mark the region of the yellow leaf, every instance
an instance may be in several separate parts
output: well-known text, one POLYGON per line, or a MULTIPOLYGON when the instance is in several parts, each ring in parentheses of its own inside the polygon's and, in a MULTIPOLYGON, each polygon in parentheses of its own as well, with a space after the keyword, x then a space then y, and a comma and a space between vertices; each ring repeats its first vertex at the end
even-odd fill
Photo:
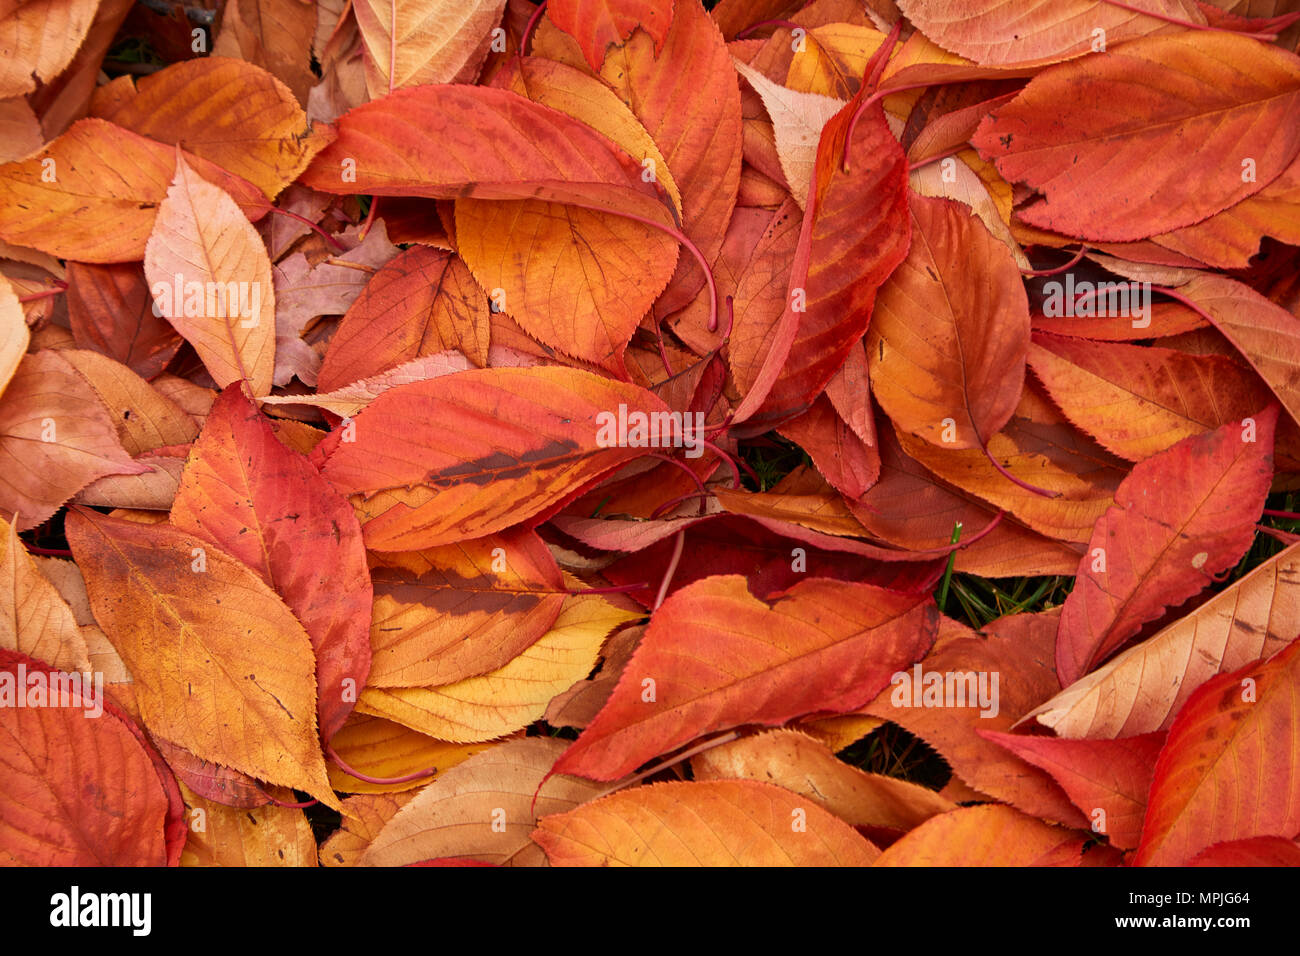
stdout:
POLYGON ((185 803, 185 821, 190 829, 181 858, 181 866, 261 867, 309 867, 317 865, 317 848, 310 824, 301 809, 268 805, 251 808, 237 808, 210 801, 194 793, 181 782, 180 787, 185 803))
POLYGON ((0 396, 6 387, 28 347, 30 336, 22 308, 14 291, 8 280, 0 275, 0 396))
POLYGON ((72 611, 53 584, 39 571, 18 537, 13 526, 0 517, 0 648, 18 651, 68 673, 87 673, 91 671, 86 644, 72 611))
POLYGON ((435 688, 364 689, 356 706, 359 711, 392 720, 439 739, 457 742, 484 741, 510 733, 540 718, 551 699, 591 673, 607 634, 620 624, 636 619, 639 613, 621 609, 599 596, 581 595, 568 599, 553 628, 513 660, 491 673, 435 688))

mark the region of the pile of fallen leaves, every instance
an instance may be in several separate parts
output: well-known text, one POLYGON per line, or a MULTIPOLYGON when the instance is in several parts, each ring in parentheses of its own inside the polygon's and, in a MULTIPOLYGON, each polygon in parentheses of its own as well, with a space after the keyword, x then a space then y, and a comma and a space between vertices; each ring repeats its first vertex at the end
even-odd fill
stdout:
POLYGON ((0 862, 32 864, 1063 864, 1298 863, 1300 851, 1300 551, 1288 494, 1300 485, 1300 14, 1289 0, 869 0, 554 0, 540 8, 524 0, 236 0, 166 19, 123 0, 48 0, 0 17, 0 862), (1073 579, 1054 601, 1025 600, 979 630, 946 613, 953 579, 1073 579), (936 773, 899 774, 865 754, 925 744, 936 773))

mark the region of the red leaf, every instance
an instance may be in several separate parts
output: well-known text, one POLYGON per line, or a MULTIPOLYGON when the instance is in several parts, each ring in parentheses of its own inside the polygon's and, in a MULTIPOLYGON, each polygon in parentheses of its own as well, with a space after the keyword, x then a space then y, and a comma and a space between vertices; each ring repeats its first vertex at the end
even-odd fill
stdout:
POLYGON ((1292 743, 1300 736, 1300 641, 1296 639, 1271 659, 1210 679, 1193 694, 1176 717, 1157 763, 1135 865, 1185 865, 1198 853, 1215 843, 1267 836, 1294 838, 1300 831, 1300 757, 1292 743))
POLYGON ((705 734, 749 723, 774 725, 811 712, 846 712, 863 705, 901 669, 923 654, 933 640, 936 612, 930 602, 866 585, 821 579, 804 580, 768 604, 752 595, 739 575, 706 578, 673 594, 654 614, 644 636, 604 709, 556 764, 553 772, 614 781, 648 760, 705 734))
MULTIPOLYGON (((554 23, 577 40, 587 61, 594 70, 600 70, 608 48, 625 40, 639 27, 647 32, 654 40, 656 52, 662 48, 673 14, 673 0, 552 0, 547 5, 547 14, 554 23)), ((696 0, 681 0, 688 4, 696 0)))
POLYGON ((1114 740, 1083 741, 979 731, 980 735, 1006 748, 1028 762, 1048 772, 1066 792, 1074 803, 1090 820, 1093 832, 1107 836, 1113 846, 1129 850, 1137 846, 1156 759, 1165 741, 1164 732, 1114 740))
POLYGON ((1076 584, 1062 610, 1056 656, 1058 673, 1064 686, 1072 683, 1107 657, 1149 621, 1202 590, 1219 573, 1233 567, 1249 547, 1271 482, 1273 434, 1278 409, 1271 407, 1256 415, 1252 425, 1228 424, 1212 432, 1187 438, 1166 451, 1137 464, 1116 491, 1116 502, 1098 522, 1077 571, 1076 584))
MULTIPOLYGON (((77 675, 77 685, 66 683, 53 668, 15 652, 0 648, 0 761, 6 768, 0 782, 0 861, 10 865, 47 866, 161 866, 176 863, 183 840, 175 846, 176 859, 172 859, 166 830, 174 811, 149 748, 128 717, 103 699, 103 683, 94 688, 80 682, 90 675, 77 675), (38 690, 43 700, 33 703, 38 690)), ((179 805, 179 793, 168 772, 167 779, 179 805)))

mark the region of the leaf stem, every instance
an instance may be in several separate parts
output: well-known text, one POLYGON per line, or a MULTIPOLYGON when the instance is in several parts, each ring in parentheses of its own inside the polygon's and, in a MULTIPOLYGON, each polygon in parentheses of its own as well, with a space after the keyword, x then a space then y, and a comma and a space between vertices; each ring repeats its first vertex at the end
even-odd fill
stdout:
MULTIPOLYGON (((701 438, 700 441, 702 445, 712 451, 720 458, 727 463, 732 473, 733 479, 733 488, 739 489, 741 486, 741 475, 736 459, 713 443, 707 440, 701 438)), ((750 471, 751 476, 757 484, 757 477, 750 471)), ((747 464, 745 469, 749 470, 747 464)))
POLYGON ((1060 492, 1054 492, 1041 488, 1023 480, 1011 473, 991 452, 986 445, 981 444, 981 449, 994 468, 1010 481, 1020 487, 1035 494, 1048 498, 1060 498, 1060 492))
POLYGON ((19 297, 18 302, 25 303, 57 295, 66 291, 68 287, 67 283, 60 280, 55 280, 57 284, 54 287, 19 297))
POLYGON ((663 603, 666 598, 668 590, 681 558, 684 547, 684 530, 677 533, 674 551, 660 586, 652 611, 658 609, 663 603))
POLYGON ((666 454, 659 452, 653 452, 650 456, 669 463, 677 467, 689 475, 696 486, 700 494, 707 495, 708 493, 702 481, 698 475, 683 462, 666 454))
MULTIPOLYGON (((859 119, 864 111, 872 104, 884 98, 889 93, 877 89, 885 67, 901 34, 902 18, 895 23, 885 40, 868 61, 859 95, 867 90, 874 91, 861 102, 851 116, 846 132, 842 162, 842 171, 846 174, 850 172, 849 155, 854 132, 859 119)), ((929 87, 931 83, 919 84, 916 88, 929 87)))
POLYGON ((547 4, 547 0, 541 0, 528 21, 521 37, 517 55, 521 58, 526 55, 526 51, 528 43, 535 28, 546 8, 547 4))
POLYGON ((715 332, 718 327, 718 292, 713 272, 707 260, 696 244, 683 232, 678 229, 628 211, 611 209, 597 209, 601 211, 638 222, 663 232, 682 244, 697 261, 703 271, 709 293, 709 316, 707 326, 708 331, 715 332))
POLYGON ((345 252, 346 248, 333 236, 325 231, 316 223, 297 213, 273 205, 268 207, 270 211, 287 217, 297 221, 316 232, 339 252, 345 252))
POLYGON ((325 750, 330 759, 342 770, 349 775, 364 782, 377 785, 385 785, 405 783, 432 776, 437 772, 437 767, 430 768, 399 777, 389 778, 374 777, 357 770, 344 761, 330 743, 325 743, 325 750))
POLYGON ((1285 545, 1290 545, 1300 541, 1300 534, 1296 534, 1266 525, 1257 523, 1256 528, 1257 530, 1274 538, 1285 545))
POLYGON ((637 783, 655 774, 659 773, 703 752, 739 738, 741 732, 733 730, 703 742, 646 770, 636 774, 595 796, 592 800, 597 800, 637 783))
POLYGON ((769 19, 756 22, 743 30, 737 33, 735 37, 736 40, 744 39, 757 30, 767 27, 779 28, 783 27, 790 30, 803 29, 800 25, 790 20, 777 19, 769 19))
POLYGON ((1230 30, 1220 27, 1207 24, 1199 24, 1189 21, 1180 19, 1171 15, 1152 11, 1133 6, 1120 0, 1101 0, 1107 5, 1193 30, 1233 33, 1246 37, 1269 42, 1277 39, 1277 34, 1265 33, 1252 33, 1230 30))
POLYGON ((1083 258, 1087 250, 1087 246, 1081 244, 1080 249, 1071 260, 1064 264, 1051 269, 1041 270, 1020 270, 1022 275, 1028 277, 1040 277, 1056 275, 1067 271, 1079 263, 1083 258))
POLYGON ((263 795, 273 804, 278 807, 290 809, 304 809, 320 802, 314 798, 301 802, 286 802, 278 799, 266 791, 262 790, 263 795))

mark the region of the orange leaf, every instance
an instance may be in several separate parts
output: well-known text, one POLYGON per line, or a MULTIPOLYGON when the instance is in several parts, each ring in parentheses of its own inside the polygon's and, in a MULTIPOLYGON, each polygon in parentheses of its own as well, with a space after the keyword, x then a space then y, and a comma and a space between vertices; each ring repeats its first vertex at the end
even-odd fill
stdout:
POLYGON ((641 182, 641 168, 605 138, 567 115, 504 90, 456 85, 429 85, 404 89, 351 110, 337 121, 338 139, 316 156, 298 181, 307 187, 331 193, 453 198, 514 199, 533 198, 615 212, 630 212, 666 225, 672 221, 668 208, 658 199, 654 185, 641 182))
POLYGON ((415 793, 369 793, 347 798, 343 802, 344 807, 342 825, 320 847, 319 857, 322 866, 356 866, 362 854, 379 831, 396 812, 414 797, 415 793))
POLYGON ((182 61, 137 81, 134 95, 95 115, 149 138, 180 147, 255 185, 271 200, 306 167, 312 155, 325 145, 329 137, 311 132, 307 119, 292 92, 269 72, 244 60, 212 56, 182 61))
POLYGON ((1006 511, 1037 532, 1065 542, 1086 542, 1097 520, 1104 513, 1123 474, 1114 459, 1083 436, 1064 425, 1044 425, 1014 416, 1004 429, 990 438, 987 450, 1012 474, 1060 497, 1050 498, 1012 482, 995 468, 983 452, 975 449, 951 450, 909 435, 896 426, 896 435, 904 452, 938 477, 1006 511))
POLYGON ((14 290, 6 278, 0 277, 0 394, 1 396, 27 350, 30 341, 30 335, 22 307, 14 290))
POLYGON ((1269 403, 1269 392, 1230 358, 1214 355, 1193 355, 1171 349, 1097 342, 1035 334, 1027 362, 1067 417, 1111 452, 1131 461, 1139 461, 1166 449, 1182 439, 1244 419, 1269 403))
POLYGON ((1201 260, 1217 268, 1247 268, 1252 258, 1260 251, 1261 237, 1271 236, 1281 242, 1292 245, 1300 244, 1300 157, 1296 158, 1285 172, 1255 194, 1203 221, 1153 238, 1161 246, 1201 260))
POLYGON ((553 627, 501 667, 487 673, 434 687, 366 688, 356 706, 359 712, 387 718, 433 737, 450 742, 473 743, 491 740, 522 729, 543 715, 550 701, 591 673, 607 636, 615 628, 641 615, 614 605, 599 595, 589 594, 568 597, 553 627))
POLYGON ((923 786, 877 773, 866 773, 838 759, 828 746, 794 730, 774 730, 737 740, 706 751, 691 759, 695 780, 724 779, 748 779, 783 787, 812 801, 855 827, 869 826, 909 830, 936 815, 956 809, 955 804, 923 786))
POLYGON ((204 758, 272 783, 306 790, 326 805, 337 808, 338 802, 328 785, 317 734, 314 662, 309 637, 290 611, 253 571, 209 543, 166 525, 139 524, 80 510, 68 514, 66 534, 83 571, 94 614, 131 670, 143 719, 151 730, 204 758))
POLYGON ((1203 310, 1214 325, 1260 376, 1295 421, 1300 421, 1300 318, 1241 283, 1222 276, 1202 274, 1179 288, 1178 293, 1203 310))
POLYGON ((1020 398, 1029 333, 1028 306, 1017 265, 1009 252, 966 207, 951 200, 911 196, 912 240, 907 257, 882 285, 866 343, 872 389, 881 406, 900 429, 936 445, 953 449, 980 448, 1009 421, 1020 398))
POLYGON ((568 114, 611 140, 646 170, 651 170, 679 213, 682 206, 681 195, 663 154, 634 112, 608 85, 596 77, 563 63, 538 57, 523 57, 510 59, 493 79, 492 85, 511 90, 536 102, 568 114))
POLYGON ((473 82, 486 57, 493 28, 500 22, 506 0, 479 0, 451 2, 447 0, 425 0, 399 3, 395 0, 358 0, 353 7, 364 47, 366 85, 372 98, 380 97, 396 89, 421 84, 473 82))
POLYGON ((957 622, 942 617, 940 636, 933 651, 910 670, 903 669, 863 712, 896 723, 934 747, 966 784, 1032 815, 1072 825, 1084 825, 1085 820, 1058 785, 1047 774, 990 742, 979 731, 1007 731, 1019 716, 1060 688, 1050 662, 1057 618, 1054 612, 1010 616, 987 626, 987 634, 976 634, 957 622))
POLYGON ((201 819, 204 827, 192 829, 181 857, 181 866, 264 867, 311 867, 317 865, 317 849, 310 824, 301 809, 268 805, 251 808, 235 808, 208 800, 183 787, 187 819, 193 822, 201 819))
POLYGON ((1300 150, 1300 125, 1285 120, 1300 110, 1300 57, 1231 32, 1186 31, 1136 40, 1102 54, 1051 67, 1039 73, 1017 97, 983 122, 971 142, 1008 180, 1025 182, 1046 195, 1045 200, 1020 211, 1021 218, 1032 225, 1092 240, 1127 242, 1195 223, 1259 191, 1287 168, 1300 150), (1096 201, 1104 193, 1111 201, 1096 201))
POLYGON ((1292 867, 1300 866, 1300 846, 1295 841, 1278 837, 1257 837, 1248 839, 1215 844, 1195 856, 1187 865, 1192 866, 1231 867, 1251 866, 1292 867))
POLYGON ((139 456, 158 448, 188 445, 198 434, 198 428, 193 419, 175 403, 160 393, 141 377, 121 363, 97 352, 78 349, 63 349, 58 353, 85 378, 109 412, 125 449, 130 455, 139 456))
MULTIPOLYGON (((556 0, 548 5, 547 14, 555 24, 577 40, 587 61, 593 70, 600 70, 609 46, 622 43, 639 27, 647 32, 654 41, 656 52, 662 48, 673 17, 674 0, 556 0)), ((696 0, 676 0, 684 5, 696 0)))
POLYGON ((1156 759, 1165 741, 1163 732, 1109 741, 1083 741, 980 731, 980 735, 1004 747, 1028 762, 1048 772, 1090 821, 1092 831, 1107 836, 1112 846, 1127 850, 1137 846, 1156 759))
POLYGON ((94 20, 99 3, 95 0, 36 0, 36 2, 6 4, 0 20, 0 48, 6 52, 0 63, 0 98, 16 97, 36 90, 38 80, 46 84, 56 78, 72 61, 94 20))
POLYGON ((996 804, 961 808, 930 819, 885 850, 876 862, 876 866, 935 866, 958 867, 1030 866, 1079 866, 1084 840, 1070 831, 1051 826, 1009 807, 996 804))
POLYGON ((804 450, 830 485, 850 500, 860 499, 875 483, 880 474, 880 458, 876 449, 867 446, 835 409, 828 397, 824 394, 818 396, 807 411, 781 425, 780 432, 804 450))
POLYGON ((677 240, 659 230, 628 219, 583 208, 533 200, 501 201, 462 199, 455 202, 458 249, 481 287, 491 290, 498 307, 517 321, 526 332, 550 347, 601 367, 618 377, 627 377, 622 355, 630 339, 671 278, 678 259, 677 240))
POLYGON ((331 784, 336 790, 349 793, 377 794, 392 793, 422 788, 443 772, 496 743, 455 744, 435 739, 388 720, 354 712, 332 740, 331 745, 341 760, 357 771, 379 780, 398 779, 398 783, 376 783, 356 778, 332 761, 328 767, 331 784))
POLYGON ((141 264, 137 263, 102 266, 70 262, 67 269, 69 322, 77 345, 84 349, 92 349, 121 362, 146 379, 155 378, 174 356, 182 343, 181 337, 166 319, 155 313, 141 264))
POLYGON ((458 348, 478 367, 487 366, 489 341, 488 303, 462 260, 454 254, 415 245, 381 267, 349 308, 332 339, 317 378, 318 392, 323 394, 386 371, 415 358, 458 348))
MULTIPOLYGON (((142 258, 159 209, 175 174, 177 150, 100 119, 82 119, 32 157, 0 167, 0 239, 33 247, 59 257, 97 263, 131 262, 142 258)), ((194 173, 228 193, 243 213, 255 219, 269 207, 266 198, 257 188, 208 161, 182 154, 194 173)))
MULTIPOLYGON (((609 51, 600 70, 601 78, 625 101, 649 133, 665 159, 680 194, 682 231, 694 242, 708 263, 716 258, 737 201, 741 170, 743 134, 739 83, 723 38, 699 0, 578 0, 594 6, 632 3, 639 7, 657 9, 653 20, 642 15, 642 30, 633 33, 623 45, 609 51), (663 35, 660 19, 666 19, 669 6, 673 16, 663 35)), ((705 281, 695 257, 681 256, 670 287, 656 304, 656 316, 668 315, 689 304, 705 281)), ((657 171, 642 166, 638 175, 657 180, 657 171)))
MULTIPOLYGON (((793 331, 787 287, 789 273, 799 241, 802 219, 793 198, 787 197, 775 211, 739 209, 714 267, 720 295, 733 295, 734 322, 724 357, 740 393, 747 396, 761 378, 764 365, 773 349, 776 332, 783 318, 793 331)), ((698 319, 681 323, 686 329, 703 328, 704 322, 698 319)), ((682 330, 678 335, 689 336, 689 331, 682 330)), ((690 316, 694 310, 688 310, 683 314, 690 316)))
POLYGON ((621 404, 631 413, 664 413, 667 408, 649 392, 574 369, 556 367, 471 370, 386 390, 355 418, 353 442, 337 430, 317 450, 325 458, 322 473, 341 494, 350 495, 362 515, 367 546, 377 550, 416 550, 494 533, 544 513, 614 467, 642 454, 642 448, 616 447, 614 435, 601 435, 614 431, 621 404))
POLYGON ((317 11, 312 5, 296 0, 233 0, 223 7, 220 29, 216 36, 212 56, 235 57, 256 64, 274 73, 279 80, 288 85, 301 103, 308 103, 309 88, 319 82, 311 67, 313 33, 317 24, 317 11))
POLYGON ((445 685, 503 667, 553 626, 564 602, 566 587, 554 559, 536 532, 524 531, 494 535, 418 552, 378 554, 371 575, 375 589, 374 617, 370 626, 374 660, 368 683, 375 687, 445 685))
POLYGON ((66 672, 87 673, 91 671, 87 645, 73 612, 57 589, 38 568, 11 524, 0 518, 0 607, 0 648, 17 652, 46 662, 66 672))
POLYGON ((545 865, 541 854, 529 838, 540 816, 567 811, 599 795, 600 785, 572 777, 554 776, 542 781, 565 745, 553 738, 532 738, 505 742, 464 761, 443 774, 391 817, 375 836, 361 858, 360 866, 398 866, 441 857, 465 857, 498 865, 531 866, 545 865))
POLYGON ((544 817, 532 835, 555 866, 863 866, 873 863, 880 851, 845 823, 810 800, 776 786, 750 781, 664 782, 616 793, 566 813, 544 817))
POLYGON ((866 331, 882 286, 908 254, 913 222, 908 215, 907 161, 878 104, 868 107, 852 128, 853 140, 847 140, 867 84, 862 91, 828 122, 822 132, 794 265, 789 282, 786 319, 793 314, 799 328, 764 406, 773 412, 801 408, 822 390, 866 331))
POLYGON ((1056 0, 1048 5, 1026 0, 900 0, 897 4, 911 23, 934 42, 979 64, 1004 66, 1009 64, 1048 63, 1098 51, 1098 35, 1103 41, 1100 50, 1104 52, 1108 44, 1116 44, 1149 34, 1172 30, 1165 20, 1169 18, 1202 25, 1207 20, 1192 0, 1133 0, 1126 8, 1085 0, 1056 0), (1163 15, 1161 19, 1141 15, 1142 9, 1163 15))

